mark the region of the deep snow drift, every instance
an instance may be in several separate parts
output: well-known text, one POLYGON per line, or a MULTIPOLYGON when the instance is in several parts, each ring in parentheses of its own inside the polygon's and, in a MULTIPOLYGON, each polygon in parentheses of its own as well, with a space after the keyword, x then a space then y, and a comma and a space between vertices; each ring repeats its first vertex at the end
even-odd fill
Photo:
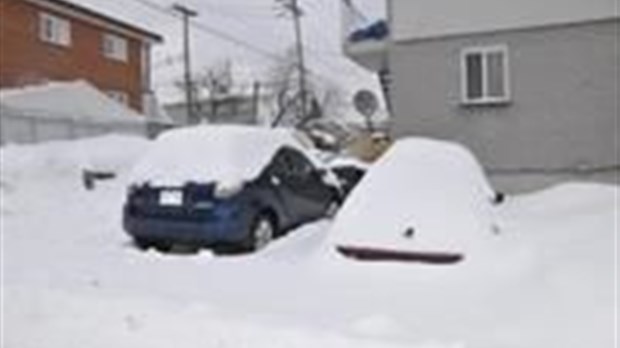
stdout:
MULTIPOLYGON (((217 258, 206 252, 195 255, 143 253, 132 248, 120 225, 121 208, 129 167, 145 152, 146 140, 110 137, 83 141, 3 148, 0 152, 2 271, 2 346, 10 348, 155 347, 302 347, 547 348, 614 348, 614 282, 618 203, 618 187, 580 184, 561 185, 543 192, 511 198, 495 212, 502 231, 477 259, 451 266, 426 266, 406 264, 361 264, 337 256, 329 245, 330 221, 324 221, 299 229, 254 256, 217 258), (82 189, 79 173, 83 165, 113 168, 119 172, 118 179, 100 184, 94 192, 82 189)), ((396 199, 414 194, 402 191, 396 199)))

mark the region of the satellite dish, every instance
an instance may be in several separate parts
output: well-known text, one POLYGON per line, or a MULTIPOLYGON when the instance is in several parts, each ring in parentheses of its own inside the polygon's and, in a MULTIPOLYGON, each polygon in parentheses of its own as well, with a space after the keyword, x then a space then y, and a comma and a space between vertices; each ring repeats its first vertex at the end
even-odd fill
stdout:
POLYGON ((379 105, 378 99, 375 93, 371 91, 367 90, 361 90, 356 92, 353 99, 354 106, 359 113, 366 117, 371 117, 377 112, 379 105))

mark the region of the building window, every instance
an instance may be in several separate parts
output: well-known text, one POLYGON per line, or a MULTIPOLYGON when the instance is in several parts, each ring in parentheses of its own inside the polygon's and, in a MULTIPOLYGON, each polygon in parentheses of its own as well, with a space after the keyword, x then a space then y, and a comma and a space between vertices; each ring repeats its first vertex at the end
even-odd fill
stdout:
POLYGON ((116 35, 105 33, 103 36, 102 44, 103 54, 107 58, 119 61, 126 62, 128 57, 128 52, 127 50, 128 44, 126 39, 116 35))
POLYGON ((507 46, 491 46, 485 47, 467 48, 461 52, 461 74, 462 78, 461 87, 462 102, 465 104, 490 104, 505 103, 510 100, 509 85, 508 51, 507 46))
POLYGON ((63 46, 71 46, 71 25, 70 21, 48 13, 40 13, 39 18, 39 36, 42 41, 63 46))
POLYGON ((126 106, 130 105, 129 104, 129 99, 128 94, 122 91, 116 90, 109 90, 105 92, 110 98, 126 106))

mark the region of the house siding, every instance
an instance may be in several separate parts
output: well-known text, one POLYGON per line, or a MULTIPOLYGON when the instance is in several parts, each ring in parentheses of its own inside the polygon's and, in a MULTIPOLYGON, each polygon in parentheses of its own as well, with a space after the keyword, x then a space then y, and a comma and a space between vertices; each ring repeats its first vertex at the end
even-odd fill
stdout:
POLYGON ((109 31, 81 20, 48 10, 22 0, 0 0, 0 68, 0 87, 14 87, 51 80, 66 80, 85 79, 103 91, 111 90, 125 92, 129 97, 129 106, 142 112, 142 96, 148 86, 143 86, 142 70, 143 71, 141 53, 144 43, 137 39, 113 31, 113 33, 126 39, 128 43, 128 62, 115 61, 104 57, 102 50, 102 35, 109 31), (71 24, 71 43, 69 47, 58 46, 44 42, 39 39, 39 12, 50 13, 69 20, 71 24))
POLYGON ((615 19, 588 23, 452 37, 439 39, 392 43, 389 54, 389 60, 393 75, 392 101, 394 109, 393 131, 396 136, 415 135, 446 139, 462 143, 472 149, 491 173, 502 173, 525 171, 536 173, 528 183, 512 183, 504 177, 497 180, 504 188, 517 190, 533 188, 554 181, 543 173, 550 172, 562 173, 564 179, 569 171, 597 168, 611 169, 605 177, 617 181, 620 149, 618 134, 620 126, 618 112, 618 82, 620 58, 618 39, 620 20, 615 19), (460 53, 465 47, 507 44, 509 60, 511 103, 501 106, 462 106, 461 101, 461 88, 460 53))

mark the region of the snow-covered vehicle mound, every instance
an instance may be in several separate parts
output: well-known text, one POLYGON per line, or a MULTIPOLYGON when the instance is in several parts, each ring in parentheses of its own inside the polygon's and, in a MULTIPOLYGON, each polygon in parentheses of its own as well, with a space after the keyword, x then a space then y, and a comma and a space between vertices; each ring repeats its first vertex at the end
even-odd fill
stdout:
POLYGON ((399 259, 444 262, 458 261, 471 249, 490 236, 494 227, 492 202, 495 194, 486 180, 482 168, 468 150, 456 144, 420 138, 409 138, 397 142, 369 171, 340 210, 332 229, 332 243, 344 254, 361 258, 378 259, 399 259))

